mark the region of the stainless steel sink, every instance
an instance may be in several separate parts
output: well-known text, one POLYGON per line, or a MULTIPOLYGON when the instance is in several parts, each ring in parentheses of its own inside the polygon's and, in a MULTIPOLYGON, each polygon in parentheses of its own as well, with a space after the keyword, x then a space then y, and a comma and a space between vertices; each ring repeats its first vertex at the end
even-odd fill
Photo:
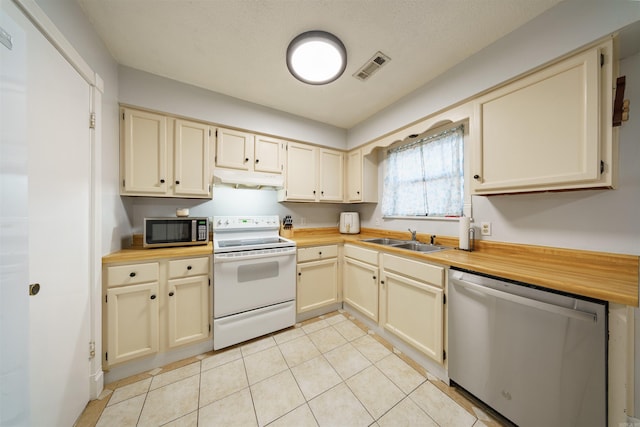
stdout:
POLYGON ((410 241, 404 240, 385 238, 371 238, 369 239, 363 239, 360 241, 371 243, 389 246, 394 246, 396 245, 408 243, 410 241))
POLYGON ((396 248, 407 249, 412 251, 421 252, 434 252, 444 250, 448 247, 433 245, 427 243, 413 242, 408 242, 402 244, 394 245, 392 246, 396 248))

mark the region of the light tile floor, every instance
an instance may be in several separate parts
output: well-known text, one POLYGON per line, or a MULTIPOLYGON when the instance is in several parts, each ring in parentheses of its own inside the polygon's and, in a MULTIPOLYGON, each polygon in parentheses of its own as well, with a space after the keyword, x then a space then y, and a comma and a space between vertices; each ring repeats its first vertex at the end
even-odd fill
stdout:
POLYGON ((107 385, 100 398, 89 403, 79 421, 78 426, 296 426, 445 426, 466 427, 497 426, 502 425, 457 392, 429 374, 378 336, 367 331, 366 326, 344 313, 335 312, 303 323, 287 330, 221 351, 208 353, 107 385))

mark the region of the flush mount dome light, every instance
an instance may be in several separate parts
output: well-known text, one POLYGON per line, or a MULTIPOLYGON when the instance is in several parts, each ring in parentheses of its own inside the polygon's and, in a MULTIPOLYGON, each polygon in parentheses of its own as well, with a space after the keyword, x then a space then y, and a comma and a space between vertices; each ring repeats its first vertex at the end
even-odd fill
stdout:
POLYGON ((342 75, 346 67, 346 50, 342 42, 335 35, 322 31, 309 31, 299 35, 292 40, 287 49, 287 66, 292 75, 302 82, 315 85, 322 85, 334 81, 342 75))

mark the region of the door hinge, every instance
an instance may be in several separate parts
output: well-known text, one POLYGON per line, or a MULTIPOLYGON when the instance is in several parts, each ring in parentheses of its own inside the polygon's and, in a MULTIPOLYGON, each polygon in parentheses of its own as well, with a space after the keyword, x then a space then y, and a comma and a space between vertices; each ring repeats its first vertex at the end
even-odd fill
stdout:
POLYGON ((95 341, 90 341, 89 346, 89 358, 92 359, 95 357, 95 341))
POLYGON ((218 136, 218 130, 216 130, 215 135, 217 139, 218 136))
POLYGON ((446 360, 447 356, 446 352, 447 351, 443 350, 443 361, 446 360))
POLYGON ((91 112, 90 115, 90 119, 89 128, 91 129, 95 129, 96 125, 96 116, 95 112, 91 112))
POLYGON ((211 129, 209 129, 209 135, 211 138, 211 129))
POLYGON ((446 295, 443 295, 443 304, 446 304, 446 295))
POLYGON ((123 179, 122 183, 123 189, 125 186, 125 179, 123 179))
POLYGON ((600 66, 603 67, 605 63, 605 56, 602 52, 600 55, 600 66))
POLYGON ((208 325, 209 332, 211 332, 211 324, 208 325))
POLYGON ((105 352, 105 360, 108 361, 108 352, 105 352))
POLYGON ((600 174, 603 174, 605 170, 605 162, 601 160, 600 163, 600 174))
POLYGON ((209 277, 208 281, 208 285, 211 286, 211 280, 209 277))
POLYGON ((108 295, 105 295, 105 303, 108 303, 108 295))
POLYGON ((125 120, 125 114, 123 111, 122 116, 122 120, 125 120))

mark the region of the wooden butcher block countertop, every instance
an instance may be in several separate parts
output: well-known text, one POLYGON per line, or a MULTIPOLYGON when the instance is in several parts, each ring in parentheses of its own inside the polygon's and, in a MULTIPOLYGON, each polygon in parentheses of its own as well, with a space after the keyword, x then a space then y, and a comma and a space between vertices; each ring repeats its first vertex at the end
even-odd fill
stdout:
MULTIPOLYGON (((433 253, 421 253, 360 241, 367 238, 384 237, 410 240, 409 233, 363 228, 358 235, 340 235, 335 227, 326 229, 296 229, 292 238, 301 247, 337 243, 354 243, 374 249, 425 260, 448 266, 456 267, 557 290, 630 306, 638 306, 639 256, 504 243, 496 242, 477 241, 475 250, 471 252, 455 249, 451 249, 433 253)), ((456 248, 458 243, 457 238, 437 236, 436 244, 456 248)), ((429 235, 418 234, 418 241, 429 242, 429 235)))
POLYGON ((123 249, 105 256, 102 259, 103 265, 127 262, 136 262, 154 260, 166 258, 176 258, 198 256, 205 256, 212 255, 213 251, 213 244, 211 241, 206 245, 176 247, 160 248, 143 248, 140 246, 135 246, 129 249, 123 249))

